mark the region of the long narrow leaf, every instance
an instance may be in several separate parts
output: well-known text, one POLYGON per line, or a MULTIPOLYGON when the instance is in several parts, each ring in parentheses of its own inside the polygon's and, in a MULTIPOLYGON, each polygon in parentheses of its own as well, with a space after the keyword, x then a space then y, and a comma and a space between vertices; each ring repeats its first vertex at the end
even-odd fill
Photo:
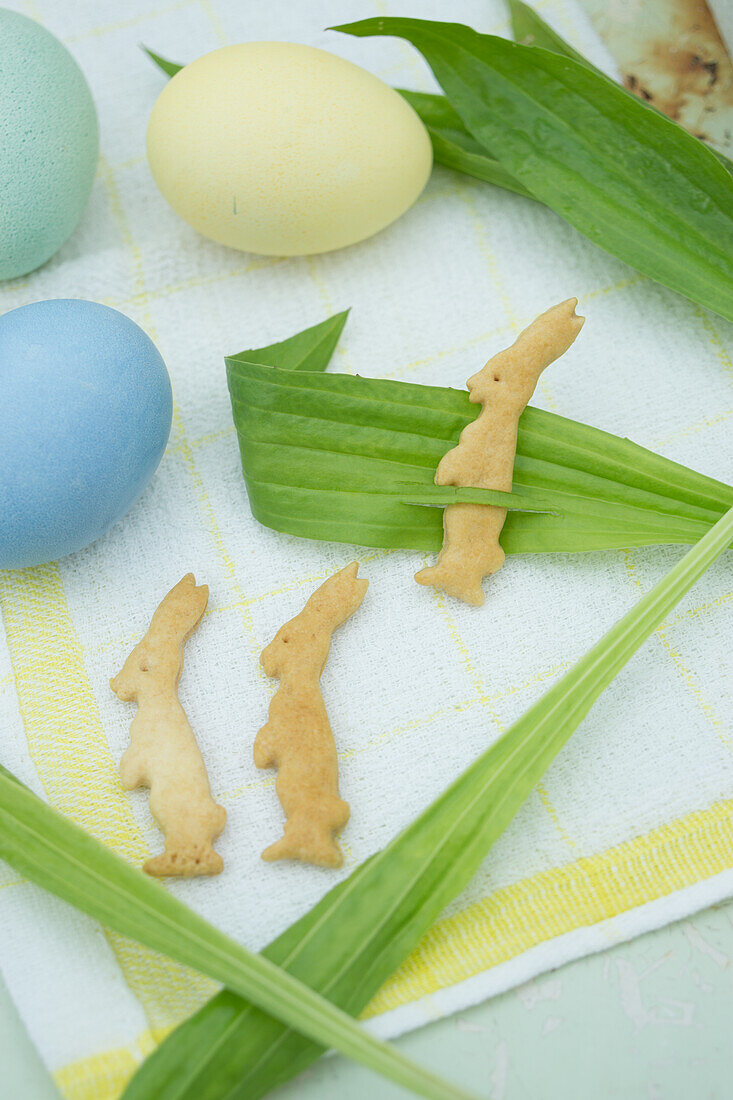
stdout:
POLYGON ((251 953, 211 925, 153 881, 47 805, 6 771, 0 768, 0 857, 24 876, 123 935, 207 974, 323 1047, 332 1047, 419 1095, 440 1100, 458 1100, 469 1095, 415 1065, 390 1046, 375 1039, 338 1008, 261 955, 251 953))
POLYGON ((733 321, 733 178, 711 151, 679 125, 647 107, 582 62, 534 46, 526 47, 458 25, 414 19, 378 18, 334 28, 357 36, 394 35, 410 41, 424 56, 468 131, 537 199, 544 202, 601 247, 656 280, 733 321))
MULTIPOLYGON (((351 1014, 359 1013, 432 924, 444 907, 466 886, 492 846, 602 691, 682 596, 733 539, 733 509, 565 675, 412 824, 387 847, 362 865, 263 952, 351 1014)), ((255 1100, 296 1074, 321 1054, 319 1049, 228 992, 222 992, 173 1033, 136 1073, 125 1094, 125 1100, 255 1100)))
MULTIPOLYGON (((552 28, 547 24, 535 10, 521 0, 508 0, 514 39, 522 44, 538 46, 578 61, 606 80, 611 79, 571 46, 552 28)), ((711 152, 726 169, 729 173, 733 173, 733 162, 721 152, 712 146, 707 146, 711 152)), ((642 105, 647 109, 665 115, 654 104, 646 102, 642 105)), ((628 95, 635 99, 635 94, 628 90, 628 95)))
POLYGON ((399 92, 418 114, 428 131, 432 143, 435 162, 529 198, 533 197, 524 185, 514 178, 509 171, 467 132, 460 118, 450 105, 445 96, 411 91, 399 88, 399 92))
MULTIPOLYGON (((615 84, 615 81, 576 50, 542 19, 538 12, 521 0, 507 0, 511 21, 513 39, 522 45, 537 46, 572 59, 584 65, 599 76, 615 84)), ((733 163, 726 157, 712 146, 707 147, 729 170, 733 170, 733 163)), ((645 101, 643 105, 648 110, 654 111, 665 117, 663 112, 652 103, 645 101)), ((638 99, 631 90, 623 89, 634 99, 638 99)))
MULTIPOLYGON (((348 375, 324 374, 346 315, 341 314, 285 341, 228 358, 228 380, 250 506, 257 520, 275 529, 305 537, 391 548, 439 549, 442 537, 442 517, 437 509, 411 507, 427 492, 439 499, 432 487, 436 465, 479 411, 464 391, 348 375), (409 504, 407 486, 415 486, 409 504)), ((506 552, 583 551, 613 547, 696 541, 733 503, 733 489, 650 452, 632 442, 530 406, 521 417, 512 497, 482 498, 511 508, 501 540, 506 552)), ((458 490, 456 499, 467 499, 475 490, 458 490)))

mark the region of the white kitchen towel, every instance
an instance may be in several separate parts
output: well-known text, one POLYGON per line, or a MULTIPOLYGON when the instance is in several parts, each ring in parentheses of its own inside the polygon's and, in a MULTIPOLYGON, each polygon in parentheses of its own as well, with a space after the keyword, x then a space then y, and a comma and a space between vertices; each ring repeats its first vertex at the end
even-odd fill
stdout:
MULTIPOLYGON (((157 342, 172 375, 177 410, 170 445, 150 488, 128 516, 94 546, 59 563, 0 577, 0 715, 3 762, 45 798, 137 864, 162 845, 144 792, 124 793, 116 775, 134 708, 117 701, 108 686, 165 591, 189 569, 211 588, 210 609, 188 647, 181 692, 229 823, 218 845, 227 867, 218 879, 169 883, 170 890, 248 947, 260 948, 403 826, 517 717, 681 556, 681 547, 513 558, 487 586, 488 600, 479 612, 413 584, 421 555, 356 550, 278 535, 253 521, 242 481, 222 357, 284 338, 348 306, 352 308, 332 369, 458 387, 537 313, 573 294, 588 321, 577 343, 543 376, 534 403, 638 441, 694 468, 730 482, 733 327, 605 255, 546 208, 438 167, 418 204, 393 226, 362 245, 321 257, 286 260, 243 255, 200 238, 170 210, 154 186, 143 154, 146 120, 165 79, 139 50, 140 41, 182 63, 225 43, 263 39, 296 40, 338 52, 395 85, 431 89, 433 80, 416 52, 400 40, 348 38, 323 28, 378 13, 450 18, 492 32, 508 32, 502 0, 271 0, 160 0, 37 1, 15 4, 65 40, 89 79, 100 114, 103 156, 89 206, 73 239, 40 271, 0 288, 2 311, 48 296, 97 298, 132 316, 157 342), (261 862, 259 852, 279 835, 282 820, 271 774, 254 769, 251 746, 273 689, 258 667, 258 652, 324 577, 356 556, 371 585, 363 608, 338 634, 322 683, 340 753, 342 791, 353 811, 342 837, 347 861, 342 872, 261 862)), ((716 563, 603 696, 497 845, 477 877, 371 1006, 381 1031, 394 1035, 577 956, 684 915, 731 892, 733 836, 730 645, 733 611, 730 555, 716 563)), ((121 939, 3 868, 0 874, 0 966, 26 1026, 65 1095, 76 1100, 112 1099, 147 1050, 211 991, 211 984, 121 939)), ((564 36, 600 65, 609 61, 582 14, 569 0, 538 5, 564 36)))

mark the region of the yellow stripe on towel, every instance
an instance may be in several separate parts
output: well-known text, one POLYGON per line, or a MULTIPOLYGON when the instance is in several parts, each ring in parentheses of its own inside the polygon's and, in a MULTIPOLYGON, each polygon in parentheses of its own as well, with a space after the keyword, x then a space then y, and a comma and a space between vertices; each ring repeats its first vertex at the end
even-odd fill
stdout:
POLYGON ((369 1018, 466 979, 517 956, 535 946, 582 927, 590 926, 677 891, 733 866, 733 801, 722 802, 601 853, 539 874, 499 890, 448 919, 438 922, 370 1003, 363 1016, 369 1018))
MULTIPOLYGON (((733 867, 733 801, 725 801, 686 816, 600 854, 541 873, 497 891, 455 915, 437 923, 368 1006, 362 1018, 372 1017, 474 976, 553 938, 620 914, 733 867)), ((56 1083, 67 1100, 116 1100, 141 1059, 141 1050, 148 1051, 152 1037, 146 1032, 133 1047, 123 1048, 67 1065, 55 1074, 56 1083)))
MULTIPOLYGON (((31 758, 51 804, 137 867, 150 855, 131 811, 129 797, 122 788, 105 736, 97 704, 85 667, 84 653, 68 609, 57 565, 52 564, 19 571, 0 571, 0 602, 20 710, 31 758)), ((130 990, 140 1002, 150 1027, 155 1031, 176 1022, 196 1009, 217 987, 200 975, 109 931, 106 935, 130 990)))
POLYGON ((134 1045, 104 1052, 98 1055, 71 1063, 54 1074, 54 1080, 62 1095, 77 1100, 115 1100, 120 1094, 138 1066, 156 1047, 171 1029, 164 1029, 161 1033, 144 1032, 134 1045))

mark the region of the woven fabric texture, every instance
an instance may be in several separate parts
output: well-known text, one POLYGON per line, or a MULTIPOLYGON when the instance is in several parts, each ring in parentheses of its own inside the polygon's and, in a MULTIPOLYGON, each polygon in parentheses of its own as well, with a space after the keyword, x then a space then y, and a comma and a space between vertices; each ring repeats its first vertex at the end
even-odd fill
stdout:
MULTIPOLYGON (((114 698, 109 685, 163 595, 188 570, 211 588, 210 609, 188 645, 180 692, 229 822, 218 845, 227 867, 218 879, 169 883, 173 892, 235 938, 258 949, 404 825, 521 713, 680 557, 681 547, 515 558, 487 585, 487 603, 478 612, 416 585, 411 577, 427 558, 297 540, 260 527, 250 516, 230 413, 223 356, 284 338, 342 309, 353 307, 331 369, 458 387, 540 311, 573 294, 588 322, 574 347, 541 378, 535 404, 629 437, 707 474, 731 480, 732 326, 638 275, 591 244, 551 212, 525 199, 439 168, 414 208, 379 236, 347 250, 314 258, 273 259, 237 253, 200 238, 171 211, 154 186, 144 155, 145 124, 164 79, 139 49, 140 42, 182 63, 223 44, 260 39, 294 40, 333 50, 393 84, 431 90, 435 82, 415 51, 397 39, 353 39, 322 28, 367 16, 393 14, 454 19, 488 32, 509 33, 501 0, 272 0, 96 1, 9 1, 66 41, 91 84, 101 119, 102 157, 91 200, 77 232, 45 268, 0 288, 3 311, 41 298, 77 296, 100 300, 128 314, 156 340, 172 375, 176 406, 170 446, 150 487, 131 513, 96 545, 57 564, 0 575, 0 713, 3 762, 56 807, 136 864, 163 847, 144 792, 125 793, 116 774, 135 709, 114 698), (258 653, 322 579, 356 557, 371 586, 360 612, 337 634, 322 684, 339 750, 342 792, 353 812, 342 838, 347 863, 341 872, 260 861, 260 851, 280 835, 282 817, 271 774, 255 770, 251 749, 274 687, 258 667, 258 653)), ((730 892, 733 874, 733 698, 729 668, 733 610, 730 554, 716 563, 598 702, 464 893, 373 1002, 370 1025, 392 1035, 471 1003, 537 972, 683 915, 730 892)), ((24 1021, 65 1096, 73 1100, 113 1100, 141 1058, 212 990, 211 983, 114 935, 2 868, 0 874, 0 966, 24 1021)), ((610 63, 579 8, 566 0, 536 5, 564 36, 600 65, 610 63)))

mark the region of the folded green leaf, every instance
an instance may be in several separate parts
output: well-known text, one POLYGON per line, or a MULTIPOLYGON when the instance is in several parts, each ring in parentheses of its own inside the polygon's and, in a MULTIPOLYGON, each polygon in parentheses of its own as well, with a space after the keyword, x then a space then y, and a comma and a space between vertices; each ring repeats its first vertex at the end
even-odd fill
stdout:
POLYGON ((390 1046, 375 1039, 338 1008, 261 955, 254 954, 230 939, 167 892, 162 886, 127 863, 45 803, 0 766, 0 857, 24 876, 123 935, 207 974, 323 1047, 332 1047, 419 1095, 442 1100, 465 1100, 469 1095, 415 1065, 390 1046))
POLYGON ((529 512, 537 512, 559 515, 545 498, 532 492, 512 493, 475 487, 460 487, 436 485, 405 484, 392 487, 387 491, 397 496, 404 504, 444 508, 448 504, 465 503, 482 504, 529 512))
MULTIPOLYGON (((267 526, 304 537, 390 548, 440 549, 443 519, 437 509, 410 507, 408 487, 416 504, 418 493, 435 495, 434 471, 443 454, 456 443, 461 431, 479 412, 464 391, 348 375, 324 374, 346 315, 341 314, 285 341, 227 358, 229 387, 252 514, 267 526)), ((495 498, 511 509, 501 539, 506 552, 576 551, 697 540, 733 503, 733 489, 615 436, 529 406, 521 418, 512 498, 495 498)))
MULTIPOLYGON (((263 952, 351 1014, 359 1013, 452 899, 466 886, 493 844, 602 691, 687 590, 733 539, 733 509, 571 670, 390 845, 363 864, 263 952)), ((321 1050, 230 993, 223 991, 174 1032, 143 1065, 126 1090, 124 1100, 255 1100, 307 1067, 321 1050)))
POLYGON ((357 36, 394 35, 407 39, 423 54, 469 133, 519 182, 598 245, 654 279, 733 321, 733 177, 704 144, 663 115, 650 109, 583 62, 534 46, 523 46, 455 24, 397 18, 378 18, 334 28, 357 36))

